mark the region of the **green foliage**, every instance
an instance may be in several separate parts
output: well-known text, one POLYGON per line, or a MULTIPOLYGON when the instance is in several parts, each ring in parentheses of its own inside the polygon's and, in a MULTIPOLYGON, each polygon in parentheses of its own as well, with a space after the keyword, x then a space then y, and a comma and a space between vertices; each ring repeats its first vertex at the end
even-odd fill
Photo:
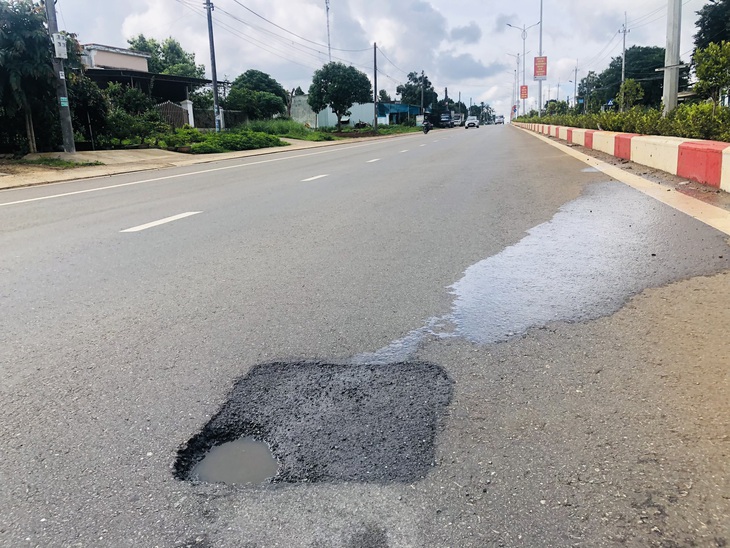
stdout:
POLYGON ((730 142, 730 108, 724 107, 713 108, 713 104, 705 103, 681 104, 664 118, 659 110, 636 106, 626 112, 608 111, 584 115, 569 114, 550 116, 520 117, 518 121, 549 124, 561 126, 650 135, 659 135, 730 142))
POLYGON ((42 157, 41 158, 29 159, 21 159, 12 161, 11 163, 26 165, 38 165, 60 169, 69 169, 73 168, 94 166, 105 165, 101 162, 75 162, 58 158, 42 157))
POLYGON ((168 147, 176 147, 187 146, 196 143, 203 142, 205 138, 204 134, 198 130, 189 126, 185 126, 184 128, 177 128, 172 133, 168 133, 161 137, 164 140, 168 147))
POLYGON ((341 118, 348 114, 351 106, 356 103, 366 103, 372 100, 372 87, 367 75, 353 67, 337 62, 332 62, 325 65, 314 73, 313 81, 309 89, 308 102, 311 107, 316 113, 329 106, 337 117, 337 128, 341 129, 341 118))
POLYGON ((708 47, 710 43, 718 43, 722 41, 726 41, 730 42, 730 0, 711 0, 696 12, 699 17, 696 23, 698 30, 694 36, 695 44, 696 49, 704 49, 708 47))
POLYGON ((106 97, 95 82, 81 73, 71 72, 67 78, 67 84, 74 130, 82 135, 85 140, 91 140, 92 133, 101 134, 106 128, 109 105, 106 97))
POLYGON ((194 53, 186 52, 178 41, 170 37, 166 39, 161 43, 152 38, 147 38, 142 34, 127 41, 131 50, 146 53, 151 56, 148 60, 148 69, 152 73, 191 77, 204 79, 205 71, 204 65, 196 65, 194 53))
POLYGON ((305 125, 287 118, 279 118, 271 120, 259 120, 248 122, 243 128, 256 132, 260 132, 272 135, 294 139, 312 141, 332 141, 334 137, 326 133, 306 127, 305 125))
POLYGON ((407 76, 408 80, 407 83, 398 86, 396 90, 396 94, 401 96, 401 102, 405 104, 414 105, 421 105, 421 95, 423 87, 423 104, 426 109, 436 105, 438 101, 438 96, 432 84, 426 75, 422 75, 416 72, 410 72, 407 76))
POLYGON ((281 99, 285 105, 289 98, 288 94, 280 83, 264 72, 253 69, 249 69, 233 81, 231 88, 232 92, 237 89, 247 89, 256 92, 264 92, 275 95, 281 99))
POLYGON ((393 101, 385 89, 381 89, 379 92, 378 97, 378 102, 389 103, 393 101))
POLYGON ((232 88, 225 102, 225 109, 243 111, 250 120, 254 120, 272 118, 274 115, 286 113, 286 105, 279 96, 268 92, 256 91, 241 86, 232 88))
POLYGON ((193 108, 197 110, 211 110, 214 105, 214 100, 213 93, 211 89, 201 89, 203 90, 198 90, 190 94, 190 99, 193 103, 193 108))
POLYGON ((107 131, 105 135, 106 139, 116 140, 118 145, 122 145, 126 140, 134 144, 144 144, 151 139, 154 145, 158 144, 170 130, 169 126, 162 121, 159 114, 156 110, 149 110, 138 115, 133 115, 118 107, 112 107, 107 118, 107 131))
POLYGON ((191 148, 191 152, 195 154, 201 154, 220 153, 227 152, 228 150, 219 145, 214 143, 210 141, 201 142, 192 144, 191 148))
POLYGON ((134 115, 140 115, 154 107, 154 102, 151 97, 138 88, 124 84, 111 82, 104 91, 104 92, 110 104, 113 109, 120 109, 129 114, 134 115))
POLYGON ((265 133, 255 132, 244 129, 243 130, 204 134, 204 141, 192 145, 192 153, 202 153, 236 151, 250 150, 280 146, 285 146, 286 144, 276 137, 265 133))
POLYGON ((43 9, 29 0, 18 0, 13 2, 0 1, 0 145, 15 150, 36 150, 36 143, 42 148, 51 146, 60 130, 51 55, 51 42, 44 25, 45 21, 43 9))
POLYGON ((619 107, 624 111, 632 108, 636 104, 640 102, 644 95, 644 91, 642 86, 636 80, 628 78, 620 88, 618 99, 619 107))
POLYGON ((694 57, 696 75, 698 80, 694 87, 695 92, 702 97, 712 97, 713 103, 717 104, 721 91, 730 86, 730 42, 723 41, 719 43, 710 43, 705 49, 696 49, 694 57))

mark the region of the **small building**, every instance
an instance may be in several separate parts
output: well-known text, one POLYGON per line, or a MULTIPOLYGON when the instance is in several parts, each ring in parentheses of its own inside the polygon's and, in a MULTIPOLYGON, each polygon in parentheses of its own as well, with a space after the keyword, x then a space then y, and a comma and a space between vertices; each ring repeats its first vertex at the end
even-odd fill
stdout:
MULTIPOLYGON (((329 107, 317 113, 312 110, 307 101, 307 95, 293 96, 291 115, 292 119, 298 122, 306 124, 313 128, 322 127, 333 127, 337 125, 337 116, 329 107)), ((416 106, 397 103, 378 103, 378 125, 385 125, 402 123, 409 118, 415 118, 420 112, 420 108, 416 106)), ((373 103, 357 104, 350 108, 350 115, 342 118, 342 125, 352 127, 359 123, 374 124, 375 108, 373 103)))
POLYGON ((211 83, 211 80, 179 76, 150 73, 148 67, 149 54, 135 51, 129 49, 97 44, 84 44, 83 48, 82 61, 86 68, 85 74, 103 88, 111 82, 123 83, 138 88, 162 101, 169 101, 177 103, 188 100, 192 91, 211 83))

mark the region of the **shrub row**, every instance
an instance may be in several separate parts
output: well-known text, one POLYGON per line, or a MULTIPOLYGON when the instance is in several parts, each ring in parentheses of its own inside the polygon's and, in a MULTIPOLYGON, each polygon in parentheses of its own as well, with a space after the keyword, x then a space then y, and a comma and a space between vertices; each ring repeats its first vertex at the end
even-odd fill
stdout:
POLYGON ((194 128, 186 127, 164 135, 160 138, 167 146, 177 148, 191 146, 191 152, 199 154, 250 150, 287 145, 276 136, 247 129, 242 129, 217 133, 211 132, 204 133, 194 128))
POLYGON ((659 135, 730 142, 730 108, 718 106, 709 103, 681 104, 667 116, 663 117, 660 110, 635 107, 625 112, 609 111, 593 114, 578 115, 570 114, 537 117, 537 116, 517 118, 519 122, 539 123, 580 128, 650 135, 659 135))

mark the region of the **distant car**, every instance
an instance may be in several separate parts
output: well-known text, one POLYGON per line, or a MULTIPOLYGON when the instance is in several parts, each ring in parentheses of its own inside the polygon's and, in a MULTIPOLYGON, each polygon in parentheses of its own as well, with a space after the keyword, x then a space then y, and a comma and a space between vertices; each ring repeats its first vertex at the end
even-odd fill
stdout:
POLYGON ((495 118, 495 124, 504 124, 504 116, 500 115, 495 118))
POLYGON ((471 127, 479 128, 480 123, 478 117, 474 116, 468 116, 466 120, 465 125, 465 129, 467 129, 471 127))
POLYGON ((443 128, 453 128, 454 126, 454 122, 452 118, 450 113, 442 113, 440 117, 440 126, 443 128))

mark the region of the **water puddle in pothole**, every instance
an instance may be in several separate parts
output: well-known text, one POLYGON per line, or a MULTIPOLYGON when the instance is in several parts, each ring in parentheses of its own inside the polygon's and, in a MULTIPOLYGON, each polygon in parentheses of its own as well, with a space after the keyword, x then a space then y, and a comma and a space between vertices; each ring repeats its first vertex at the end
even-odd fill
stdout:
POLYGON ((278 463, 265 443, 258 441, 251 437, 247 437, 215 446, 196 465, 192 471, 191 477, 203 482, 232 484, 244 486, 256 486, 267 482, 277 473, 278 463))

